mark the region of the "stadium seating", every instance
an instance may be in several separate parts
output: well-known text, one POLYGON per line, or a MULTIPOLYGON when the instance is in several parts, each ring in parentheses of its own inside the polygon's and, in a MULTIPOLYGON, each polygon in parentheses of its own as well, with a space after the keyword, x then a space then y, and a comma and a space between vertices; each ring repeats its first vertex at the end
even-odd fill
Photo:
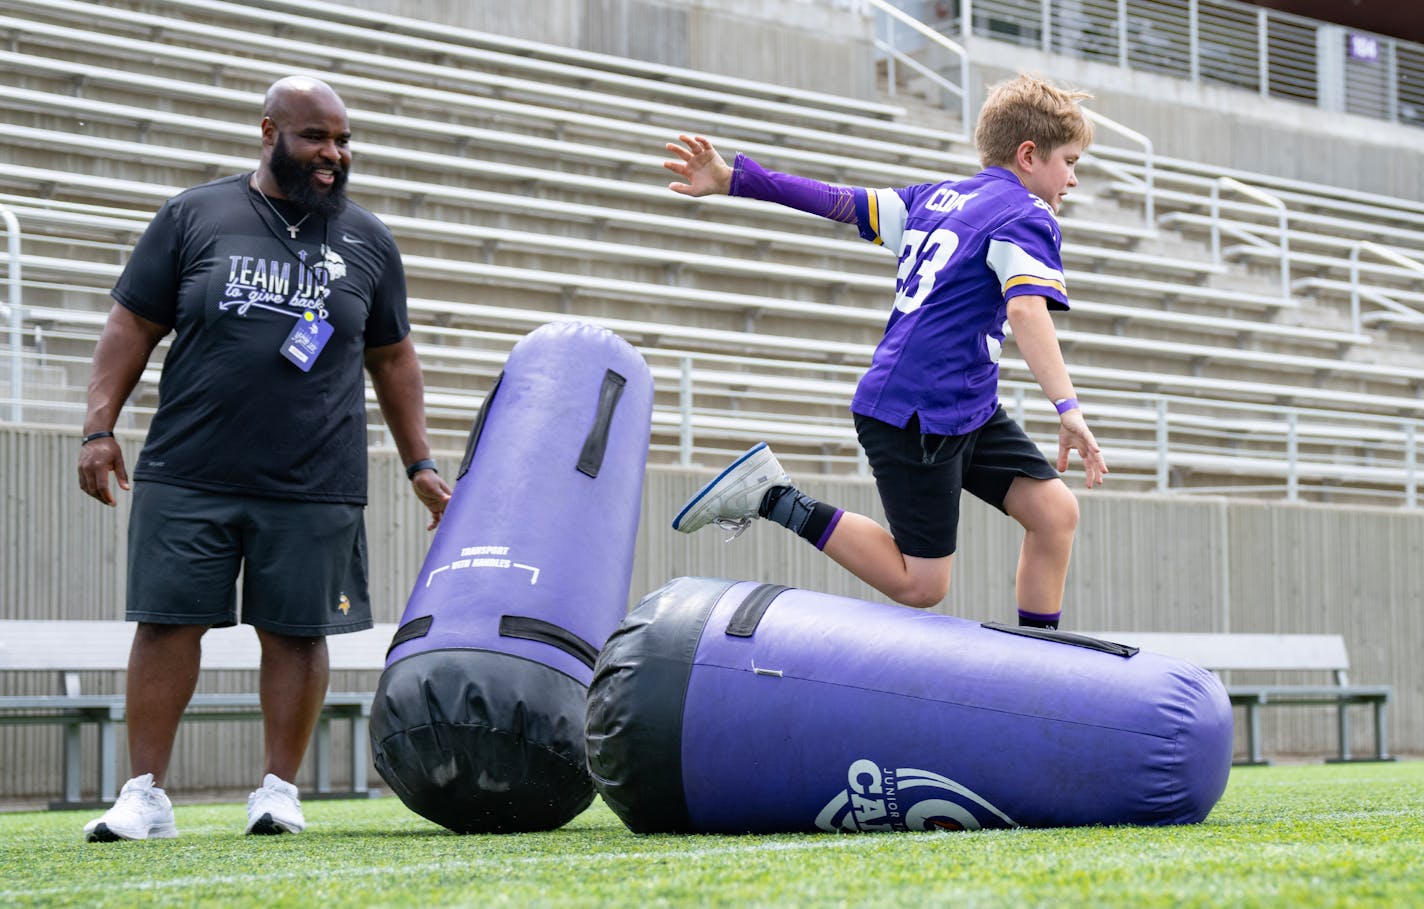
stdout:
MULTIPOLYGON (((762 437, 774 441, 790 464, 834 472, 863 471, 844 408, 882 328, 894 275, 886 251, 858 241, 849 229, 771 207, 714 199, 691 202, 665 190, 661 144, 682 129, 715 135, 724 151, 742 150, 775 167, 860 185, 901 185, 976 171, 973 149, 947 142, 938 111, 834 97, 558 48, 324 4, 167 0, 163 3, 0 0, 7 134, 0 137, 0 202, 22 221, 26 358, 53 371, 26 391, 26 406, 77 421, 90 352, 109 303, 104 295, 153 209, 184 186, 252 167, 261 92, 276 74, 298 70, 326 77, 346 98, 356 132, 352 191, 393 228, 407 261, 415 337, 426 369, 433 434, 453 450, 514 340, 550 318, 581 318, 609 326, 638 345, 655 370, 654 461, 713 461, 762 437)), ((1403 318, 1352 320, 1348 264, 1354 243, 1371 238, 1414 258, 1424 252, 1424 206, 1243 173, 1228 176, 1268 189, 1288 206, 1292 285, 1283 292, 1275 269, 1280 231, 1255 203, 1221 200, 1227 243, 1218 262, 1209 248, 1211 186, 1223 173, 1189 161, 1156 161, 1156 224, 1141 223, 1141 186, 1112 176, 1141 166, 1131 155, 1106 146, 1084 163, 1083 184, 1062 217, 1073 310, 1058 321, 1074 376, 1127 485, 1198 487, 1265 486, 1325 494, 1399 495, 1413 450, 1404 421, 1424 418, 1418 336, 1403 318)), ((1044 446, 1052 444, 1052 418, 1011 348, 1004 360, 1005 391, 1044 446)), ((1400 266, 1362 259, 1357 270, 1366 289, 1414 306, 1424 301, 1400 266)), ((128 415, 140 427, 156 400, 156 358, 128 415)))

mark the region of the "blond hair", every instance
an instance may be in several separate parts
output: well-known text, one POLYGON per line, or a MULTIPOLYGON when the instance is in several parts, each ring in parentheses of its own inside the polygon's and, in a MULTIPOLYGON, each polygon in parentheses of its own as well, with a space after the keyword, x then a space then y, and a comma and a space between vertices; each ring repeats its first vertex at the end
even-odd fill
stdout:
POLYGON ((1033 141, 1041 152, 1050 153, 1057 148, 1078 141, 1086 148, 1093 138, 1093 129, 1078 102, 1093 97, 1086 92, 1061 89, 1037 76, 1021 73, 1016 77, 993 85, 980 112, 975 131, 975 143, 982 166, 1008 166, 1014 161, 1017 149, 1024 141, 1033 141))

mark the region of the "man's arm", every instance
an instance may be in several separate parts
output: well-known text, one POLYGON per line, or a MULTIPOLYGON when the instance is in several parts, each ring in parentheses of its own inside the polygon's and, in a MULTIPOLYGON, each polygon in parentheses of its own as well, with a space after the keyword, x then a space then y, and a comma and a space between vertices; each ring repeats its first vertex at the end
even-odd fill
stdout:
MULTIPOLYGON (((1062 354, 1045 296, 1022 295, 1010 299, 1006 310, 1016 345, 1035 378, 1049 398, 1055 402, 1076 397, 1062 354)), ((1056 467, 1061 472, 1067 470, 1069 449, 1077 450, 1082 459, 1089 488, 1101 483, 1108 470, 1101 451, 1083 416, 1081 408, 1075 407, 1060 414, 1059 449, 1056 467)))
MULTIPOLYGON (((165 326, 147 319, 116 303, 112 308, 95 349, 88 391, 86 415, 83 426, 83 435, 113 430, 122 407, 138 382, 153 350, 169 329, 165 326)), ((97 439, 82 445, 78 464, 79 484, 85 493, 110 506, 117 505, 109 481, 109 473, 115 474, 122 489, 131 489, 120 446, 113 437, 97 439)))
MULTIPOLYGON (((408 466, 431 456, 426 434, 422 375, 412 339, 408 336, 397 343, 366 349, 365 360, 382 414, 395 442, 402 464, 408 466)), ((412 483, 415 493, 432 515, 427 530, 433 530, 439 523, 451 494, 450 486, 432 469, 423 469, 413 474, 412 483)))

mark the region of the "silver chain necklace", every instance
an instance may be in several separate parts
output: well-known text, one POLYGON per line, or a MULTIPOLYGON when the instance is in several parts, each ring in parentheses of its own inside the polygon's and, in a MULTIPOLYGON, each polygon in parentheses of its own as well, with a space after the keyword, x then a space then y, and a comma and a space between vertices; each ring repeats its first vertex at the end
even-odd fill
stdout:
POLYGON ((254 187, 254 189, 274 215, 279 219, 286 229, 291 239, 295 240, 302 224, 309 218, 311 213, 307 212, 295 225, 288 222, 275 207, 264 193, 258 187, 254 187))

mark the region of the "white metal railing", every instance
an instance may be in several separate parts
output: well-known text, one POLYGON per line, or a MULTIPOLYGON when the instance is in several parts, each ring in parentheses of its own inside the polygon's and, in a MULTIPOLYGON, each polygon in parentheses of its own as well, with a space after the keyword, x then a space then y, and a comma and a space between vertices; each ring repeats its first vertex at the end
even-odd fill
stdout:
MULTIPOLYGON (((959 0, 949 3, 946 19, 958 20, 961 42, 973 35, 1133 69, 1248 90, 1266 96, 1314 105, 1326 111, 1350 113, 1424 127, 1424 45, 1337 25, 1234 0, 959 0)), ((902 5, 914 5, 914 0, 901 0, 902 5)))
MULTIPOLYGON (((1412 508, 1419 506, 1419 436, 1422 420, 1095 389, 1091 413, 1119 481, 1167 494, 1202 494, 1227 490, 1272 494, 1299 501, 1307 488, 1374 500, 1391 500, 1412 508), (1237 486, 1203 485, 1202 478, 1215 483, 1234 476, 1237 486)), ((652 363, 683 357, 682 367, 654 367, 659 401, 654 418, 655 447, 681 464, 713 463, 738 445, 750 444, 758 432, 802 450, 785 458, 836 472, 866 473, 863 460, 857 453, 848 417, 794 418, 772 411, 731 410, 700 403, 701 395, 726 396, 725 383, 701 384, 694 374, 716 363, 716 355, 644 351, 652 363)), ((1043 450, 1050 452, 1056 446, 1051 413, 1039 390, 1025 383, 1004 383, 1002 394, 1043 450)), ((31 423, 72 427, 83 411, 82 401, 61 399, 46 402, 31 395, 26 401, 34 413, 31 423)), ((478 409, 479 392, 464 391, 455 410, 428 401, 432 419, 443 413, 447 421, 478 409)), ((152 410, 132 403, 125 413, 141 428, 152 410)), ((447 438, 453 448, 463 430, 432 426, 431 437, 447 438)), ((375 448, 383 437, 374 401, 368 401, 375 448)), ((430 398, 439 397, 439 388, 431 388, 430 398)))
MULTIPOLYGON (((1308 491, 1399 503, 1411 508, 1419 506, 1421 418, 1100 388, 1090 390, 1089 412, 1121 486, 1170 494, 1259 493, 1300 500, 1308 491), (1237 485, 1211 485, 1229 478, 1237 485)), ((788 460, 837 473, 866 474, 846 410, 860 368, 850 365, 768 361, 764 358, 639 347, 652 368, 659 403, 654 416, 655 449, 680 464, 714 463, 732 448, 764 436, 788 447, 788 460), (819 405, 822 415, 797 410, 819 405)), ((483 332, 480 336, 497 347, 484 351, 479 370, 442 360, 442 351, 421 344, 428 382, 427 409, 433 421, 431 436, 456 440, 462 432, 447 425, 478 408, 479 391, 440 387, 438 376, 488 374, 518 335, 483 332)), ((40 381, 28 386, 23 400, 13 395, 0 396, 0 408, 24 405, 30 424, 73 427, 84 411, 79 389, 40 381)), ((1030 381, 1004 380, 999 390, 1007 405, 1046 453, 1056 448, 1056 419, 1037 386, 1030 381)), ((26 362, 81 369, 88 356, 71 344, 66 355, 27 350, 26 362)), ((141 428, 153 412, 135 400, 125 409, 126 425, 141 428)), ((381 446, 383 425, 368 392, 373 447, 381 446)), ((144 384, 153 386, 162 370, 156 361, 145 373, 144 384)), ((81 333, 66 332, 67 341, 82 341, 81 333)))
MULTIPOLYGON (((1225 489, 1282 494, 1288 501, 1298 501, 1307 486, 1370 498, 1393 498, 1411 509, 1419 505, 1419 436, 1424 420, 1306 408, 1212 400, 1162 394, 1094 389, 1092 393, 1094 420, 1102 420, 1099 439, 1120 463, 1149 473, 1149 488, 1162 493, 1220 492, 1225 489), (1255 483, 1228 487, 1193 485, 1183 478, 1193 475, 1246 477, 1255 483), (1146 445, 1132 438, 1151 438, 1146 445)), ((677 406, 679 463, 692 464, 709 437, 723 443, 727 428, 734 428, 751 415, 710 410, 698 404, 699 395, 724 395, 725 389, 698 384, 698 371, 716 367, 718 355, 644 351, 651 360, 680 357, 677 406)), ((1056 447, 1052 414, 1037 387, 1027 382, 1002 381, 999 388, 1007 406, 1046 452, 1056 447)), ((772 420, 779 435, 815 445, 844 447, 852 444, 844 425, 823 419, 797 419, 762 413, 761 420, 772 420)), ((831 456, 807 456, 819 461, 854 464, 858 473, 867 472, 863 460, 852 455, 831 456)))
POLYGON ((1099 168, 1143 190, 1144 218, 1147 225, 1155 229, 1154 172, 1154 147, 1150 138, 1091 109, 1084 107, 1084 112, 1090 121, 1141 146, 1143 175, 1139 177, 1124 167, 1095 158, 1095 162, 1099 168))
MULTIPOLYGON (((949 137, 967 140, 972 137, 974 127, 968 88, 970 80, 969 54, 964 47, 929 25, 917 19, 887 0, 863 0, 866 9, 875 12, 884 36, 875 38, 875 45, 886 57, 889 91, 893 96, 897 86, 896 64, 907 66, 957 100, 963 129, 963 136, 949 137), (952 53, 959 75, 958 85, 900 49, 894 36, 896 23, 933 45, 952 53)), ((1124 166, 1093 155, 1092 163, 1100 169, 1123 181, 1143 190, 1145 222, 1155 229, 1154 172, 1154 147, 1150 138, 1098 112, 1084 107, 1084 114, 1094 123, 1140 147, 1142 176, 1124 166)), ((966 3, 962 8, 967 15, 970 8, 966 3)))
POLYGON ((1281 199, 1266 191, 1224 175, 1212 182, 1210 195, 1211 249, 1214 264, 1222 264, 1221 233, 1228 233, 1251 244, 1268 248, 1274 247, 1278 250, 1282 301, 1288 305, 1292 303, 1288 223, 1289 215, 1287 207, 1281 199), (1220 197, 1223 189, 1229 189, 1253 199, 1274 210, 1278 216, 1278 243, 1274 244, 1244 229, 1221 224, 1220 197))
POLYGON ((895 95, 897 82, 895 67, 897 63, 909 67, 958 100, 962 126, 962 135, 950 137, 964 141, 971 137, 973 130, 969 92, 969 56, 965 48, 934 29, 914 18, 887 0, 864 0, 866 7, 878 13, 877 23, 883 23, 883 37, 875 38, 875 47, 886 55, 889 94, 895 95), (936 70, 925 65, 897 48, 895 38, 896 22, 953 55, 958 69, 959 79, 958 85, 945 78, 936 70))
POLYGON ((23 368, 24 316, 22 298, 21 231, 18 219, 7 207, 0 205, 0 219, 4 223, 7 235, 7 297, 5 305, 9 321, 10 381, 9 390, 10 404, 10 419, 15 423, 23 420, 23 368))
MULTIPOLYGON (((1100 428, 1097 434, 1113 459, 1151 469, 1156 492, 1199 494, 1232 490, 1282 493, 1295 502, 1307 485, 1372 497, 1398 497, 1406 507, 1419 507, 1419 432, 1424 420, 1318 409, 1097 389, 1091 392, 1091 417, 1100 428), (1172 481, 1174 476, 1193 473, 1254 478, 1255 484, 1214 487, 1172 481), (1113 437, 1131 430, 1153 437, 1147 446, 1113 437), (1353 447, 1357 455, 1343 453, 1353 447)), ((1037 387, 1026 383, 1004 382, 1000 388, 1011 392, 1015 417, 1022 422, 1029 412, 1024 402, 1042 397, 1037 387)), ((1044 435, 1040 445, 1056 446, 1056 439, 1044 435)))
POLYGON ((1349 261, 1352 328, 1358 334, 1364 324, 1377 324, 1393 321, 1424 323, 1424 313, 1391 298, 1378 287, 1362 288, 1360 280, 1360 257, 1365 251, 1424 276, 1424 264, 1403 254, 1371 241, 1359 241, 1352 246, 1349 261), (1386 311, 1362 315, 1362 301, 1367 299, 1386 311))

